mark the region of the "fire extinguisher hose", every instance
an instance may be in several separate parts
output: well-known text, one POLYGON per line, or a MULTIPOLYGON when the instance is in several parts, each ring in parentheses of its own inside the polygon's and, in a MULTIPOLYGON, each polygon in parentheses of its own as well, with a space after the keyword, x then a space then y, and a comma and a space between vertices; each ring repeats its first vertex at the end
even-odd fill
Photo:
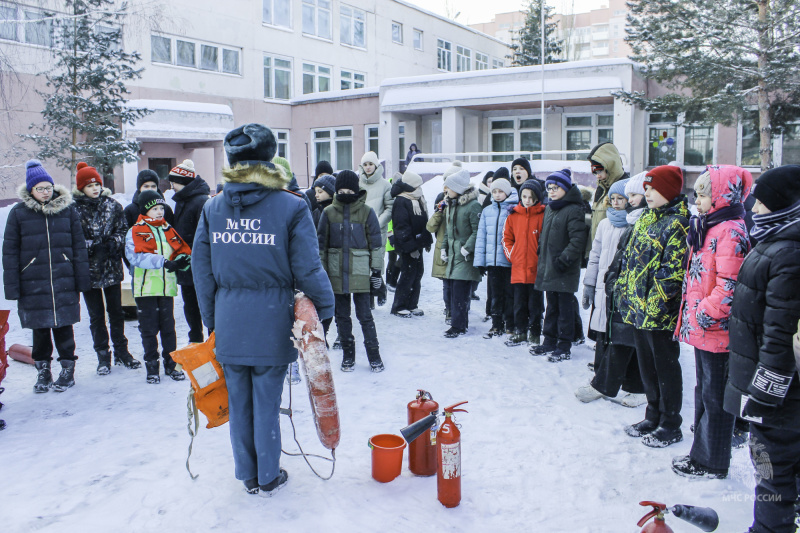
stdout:
POLYGON ((191 472, 189 463, 192 451, 194 437, 197 435, 199 427, 199 421, 198 410, 195 399, 194 392, 194 388, 190 386, 187 402, 187 414, 188 418, 187 429, 190 436, 190 442, 188 448, 188 453, 186 463, 186 468, 193 481, 200 475, 195 475, 191 472), (194 429, 192 427, 194 421, 194 429))
POLYGON ((315 454, 310 454, 303 451, 302 447, 297 439, 296 430, 292 416, 292 385, 289 381, 289 407, 285 410, 281 409, 282 413, 288 416, 292 427, 293 439, 301 453, 291 453, 282 449, 282 453, 289 456, 302 456, 309 467, 314 474, 321 479, 327 481, 333 477, 335 470, 335 464, 336 460, 335 455, 335 449, 331 449, 331 458, 315 454), (308 457, 315 457, 332 463, 330 474, 326 477, 319 474, 314 468, 308 460, 308 457))

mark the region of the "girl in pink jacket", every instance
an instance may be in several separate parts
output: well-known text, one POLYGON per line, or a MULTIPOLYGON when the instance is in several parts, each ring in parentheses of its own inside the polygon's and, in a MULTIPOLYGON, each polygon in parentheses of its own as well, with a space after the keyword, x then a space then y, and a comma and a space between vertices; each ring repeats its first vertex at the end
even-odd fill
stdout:
POLYGON ((727 378, 729 333, 728 326, 734 289, 740 267, 750 248, 748 234, 744 222, 745 210, 742 204, 749 194, 753 179, 749 171, 735 166, 708 166, 695 182, 695 195, 699 216, 692 217, 688 238, 688 266, 683 285, 683 295, 676 333, 680 341, 695 347, 697 381, 695 392, 694 442, 690 454, 673 460, 673 470, 681 476, 726 478, 730 462, 730 449, 735 417, 723 410, 724 390, 727 378))

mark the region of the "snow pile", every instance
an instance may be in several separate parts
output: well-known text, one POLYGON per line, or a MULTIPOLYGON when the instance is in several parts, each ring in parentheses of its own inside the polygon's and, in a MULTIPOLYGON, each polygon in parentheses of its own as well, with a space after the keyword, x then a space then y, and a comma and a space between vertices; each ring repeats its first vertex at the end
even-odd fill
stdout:
MULTIPOLYGON (((637 503, 648 499, 713 507, 721 514, 720 532, 744 531, 752 521, 753 473, 746 449, 734 450, 730 479, 689 481, 671 472, 671 457, 687 454, 691 446, 690 426, 693 416, 694 359, 692 349, 683 345, 681 360, 684 374, 683 442, 665 449, 650 449, 623 433, 624 426, 643 419, 645 408, 629 409, 604 400, 582 405, 572 393, 592 377, 586 366, 595 353, 586 345, 573 348, 573 360, 556 364, 529 355, 525 346, 507 348, 501 338, 481 339, 490 324, 482 322, 486 283, 479 288, 482 300, 471 305, 469 335, 446 340, 440 281, 430 277, 431 254, 425 254, 426 268, 420 305, 426 316, 404 320, 389 314, 391 301, 374 312, 386 372, 371 374, 356 322, 356 371, 340 373, 341 351, 330 351, 341 422, 335 477, 325 483, 314 476, 300 458, 283 456, 282 464, 291 475, 287 487, 270 500, 248 495, 234 475, 228 428, 202 429, 194 442, 192 469, 200 477, 193 482, 185 470, 188 381, 146 385, 144 369, 130 370, 115 366, 109 376, 98 377, 87 316, 75 328, 77 347, 76 386, 63 393, 34 394, 35 368, 12 361, 0 400, 6 403, 0 414, 9 424, 0 435, 3 531, 82 532, 133 531, 139 532, 256 531, 267 525, 278 532, 373 531, 378 527, 392 531, 534 531, 552 533, 637 532, 636 521, 648 511, 637 503), (391 483, 380 484, 372 479, 368 438, 379 433, 395 433, 406 424, 406 405, 420 388, 430 391, 441 407, 468 399, 467 412, 455 415, 462 432, 462 504, 447 510, 436 499, 436 478, 413 477, 404 458, 403 473, 391 483)), ((328 454, 319 442, 303 384, 284 391, 284 407, 292 400, 297 437, 307 453, 328 454)), ((2 305, 13 310, 7 344, 30 343, 31 332, 20 329, 14 301, 2 305)), ((142 349, 135 321, 125 324, 132 354, 141 361, 142 349)), ((180 298, 174 299, 179 345, 188 341, 180 298)), ((429 208, 443 185, 439 177, 423 185, 429 208)), ((296 453, 290 424, 282 417, 284 450, 296 453)), ((668 523, 676 533, 698 532, 694 527, 669 516, 668 523)), ((311 460, 320 472, 328 472, 328 464, 311 460)), ((8 208, 0 209, 0 219, 4 224, 8 208)))

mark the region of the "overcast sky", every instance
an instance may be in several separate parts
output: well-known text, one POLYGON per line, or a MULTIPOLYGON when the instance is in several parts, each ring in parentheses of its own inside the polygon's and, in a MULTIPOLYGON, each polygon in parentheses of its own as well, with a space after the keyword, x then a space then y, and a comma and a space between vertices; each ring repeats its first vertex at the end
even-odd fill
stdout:
MULTIPOLYGON (((456 20, 463 24, 472 24, 491 21, 495 14, 520 10, 528 2, 521 0, 405 0, 426 9, 447 16, 449 11, 450 17, 460 12, 456 20)), ((585 12, 604 3, 600 0, 547 0, 547 4, 556 8, 557 12, 563 13, 568 12, 585 12)))

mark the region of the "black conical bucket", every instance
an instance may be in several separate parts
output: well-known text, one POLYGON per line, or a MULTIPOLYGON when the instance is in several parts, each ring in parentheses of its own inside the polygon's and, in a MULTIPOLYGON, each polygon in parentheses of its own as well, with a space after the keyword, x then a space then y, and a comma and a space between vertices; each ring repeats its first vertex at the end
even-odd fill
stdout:
POLYGON ((437 418, 436 414, 431 414, 400 430, 401 434, 408 443, 412 442, 421 435, 430 429, 436 422, 437 418))

